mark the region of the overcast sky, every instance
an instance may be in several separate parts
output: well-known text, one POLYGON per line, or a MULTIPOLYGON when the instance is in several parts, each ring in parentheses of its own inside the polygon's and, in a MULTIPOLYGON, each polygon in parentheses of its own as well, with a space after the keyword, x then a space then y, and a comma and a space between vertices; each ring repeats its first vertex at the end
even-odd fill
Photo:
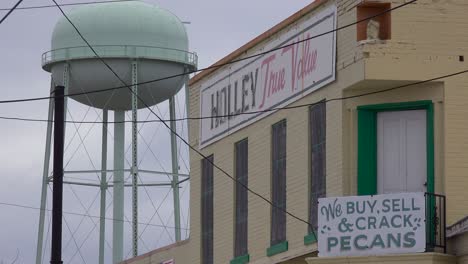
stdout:
MULTIPOLYGON (((183 21, 189 21, 188 30, 191 51, 197 52, 199 59, 199 68, 207 67, 308 4, 313 0, 278 1, 264 0, 240 0, 234 1, 218 0, 180 1, 144 0, 173 12, 183 21)), ((41 69, 41 54, 50 49, 50 41, 53 27, 61 15, 56 8, 15 11, 0 27, 0 88, 4 91, 0 100, 47 96, 49 92, 50 75, 41 69)), ((45 145, 46 123, 37 123, 0 120, 0 203, 9 203, 39 207, 42 171, 45 145)), ((0 205, 0 263, 11 263, 18 253, 17 263, 34 263, 39 212, 35 210, 0 205)), ((98 234, 97 219, 66 215, 64 226, 64 263, 97 263, 98 234), (75 240, 70 240, 72 232, 75 240)), ((82 125, 77 132, 73 124, 67 126, 65 162, 69 162, 67 169, 91 169, 100 167, 101 125, 82 125), (80 147, 80 136, 88 148, 80 147)), ((144 142, 140 139, 140 150, 141 166, 147 169, 170 171, 169 136, 167 129, 156 124, 143 126, 141 131, 144 142)), ((149 188, 140 191, 140 222, 173 226, 172 217, 172 194, 168 188, 149 188), (160 216, 153 216, 154 208, 161 204, 160 216)), ((98 188, 64 186, 64 211, 85 214, 88 207, 90 215, 99 216, 99 205, 98 188)), ((43 101, 0 105, 0 116, 46 119, 48 102, 43 101)), ((145 231, 140 242, 140 253, 171 243, 173 231, 150 226, 145 231)), ((98 109, 92 109, 71 101, 69 119, 82 120, 96 120, 100 113, 98 109)), ((189 189, 187 184, 182 187, 182 227, 187 227, 189 189)), ((187 173, 188 149, 182 146, 180 156, 181 171, 187 173)), ((21 7, 53 4, 52 0, 25 0, 21 7)), ((112 241, 111 233, 107 232, 106 260, 110 260, 112 241)), ((125 256, 130 248, 130 226, 126 224, 125 256)), ((184 115, 184 97, 179 95, 177 115, 184 115)), ((45 250, 44 264, 49 262, 50 246, 50 236, 49 232, 45 250)), ((18 0, 0 0, 0 8, 10 8, 18 0)), ((127 191, 125 216, 131 219, 130 198, 127 191)), ((83 180, 97 181, 96 175, 73 175, 83 180)), ((167 111, 167 104, 163 103, 158 106, 163 116, 167 111)), ((186 134, 186 124, 179 123, 178 132, 186 134)), ((60 0, 59 3, 75 3, 79 0, 60 0)), ((144 181, 153 181, 155 179, 142 175, 144 181)), ((142 111, 140 117, 145 120, 148 112, 142 111)), ((107 224, 107 231, 112 230, 110 220, 107 224)), ((106 217, 112 217, 111 206, 106 217)), ((188 232, 182 231, 184 237, 188 237, 188 232)), ((1 18, 7 11, 0 11, 1 18)), ((108 196, 108 206, 112 199, 108 196)), ((63 8, 68 12, 72 8, 63 8)), ((112 160, 107 163, 112 167, 112 160)), ((47 227, 49 222, 46 216, 47 227)), ((50 202, 50 190, 48 196, 50 202)))

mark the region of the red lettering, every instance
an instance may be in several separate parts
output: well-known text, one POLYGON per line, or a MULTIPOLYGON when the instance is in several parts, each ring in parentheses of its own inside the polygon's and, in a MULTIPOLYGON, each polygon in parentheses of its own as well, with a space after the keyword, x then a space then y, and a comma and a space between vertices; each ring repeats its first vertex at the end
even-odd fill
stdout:
MULTIPOLYGON (((282 54, 287 53, 285 52, 291 51, 291 65, 292 69, 291 80, 291 90, 293 91, 295 90, 296 72, 297 56, 298 52, 294 52, 297 50, 295 48, 297 44, 295 44, 287 47, 283 48, 282 54)), ((296 41, 300 41, 299 37, 296 41)))
POLYGON ((272 54, 272 55, 268 57, 262 62, 261 68, 262 70, 264 66, 266 66, 265 77, 264 89, 262 101, 260 105, 259 104, 259 109, 262 109, 263 106, 265 101, 267 91, 268 79, 270 78, 268 78, 270 71, 270 63, 275 59, 276 55, 277 54, 272 54))

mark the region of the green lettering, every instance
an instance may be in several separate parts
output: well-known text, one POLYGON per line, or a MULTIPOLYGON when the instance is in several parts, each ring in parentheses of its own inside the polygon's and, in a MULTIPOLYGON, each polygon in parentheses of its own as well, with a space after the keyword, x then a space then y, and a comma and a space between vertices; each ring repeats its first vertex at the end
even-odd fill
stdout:
POLYGON ((371 216, 368 219, 368 229, 376 229, 376 225, 377 219, 375 217, 371 216))
POLYGON ((413 211, 417 211, 421 209, 418 207, 417 208, 415 204, 415 200, 416 199, 412 198, 412 209, 413 211))
POLYGON ((338 245, 338 239, 335 237, 329 237, 327 240, 327 250, 330 251, 332 247, 334 247, 338 245))
POLYGON ((399 212, 400 210, 399 205, 400 207, 399 201, 401 200, 397 199, 392 199, 392 211, 395 212, 399 212))
POLYGON ((383 228, 384 227, 390 228, 390 226, 386 217, 384 216, 383 216, 380 222, 379 228, 383 228))
POLYGON ((341 252, 342 251, 346 251, 351 250, 350 243, 351 237, 349 236, 344 236, 340 237, 341 252))
POLYGON ((402 211, 409 211, 412 210, 408 207, 405 207, 405 199, 402 199, 402 211))
POLYGON ((383 240, 380 235, 381 234, 377 234, 372 242, 371 247, 371 248, 378 247, 385 248, 385 245, 383 240))
POLYGON ((412 222, 411 224, 411 220, 410 220, 412 215, 410 214, 408 215, 404 215, 403 218, 403 223, 404 227, 413 227, 412 222))
POLYGON ((364 226, 366 225, 362 225, 358 224, 362 221, 360 220, 365 220, 365 218, 363 217, 358 217, 356 220, 356 228, 359 230, 365 230, 366 227, 364 226))
POLYGON ((369 207, 371 212, 369 213, 374 213, 374 209, 377 202, 375 199, 372 203, 369 201, 367 201, 367 203, 369 207))
POLYGON ((348 215, 351 214, 355 213, 354 212, 354 203, 352 202, 348 202, 346 203, 347 213, 348 215))
POLYGON ((356 202, 356 212, 359 214, 364 214, 365 212, 365 207, 366 209, 365 202, 364 200, 362 203, 356 202), (358 205, 362 205, 362 207, 360 210, 360 206, 358 205))
POLYGON ((397 228, 401 228, 401 216, 399 215, 394 215, 391 219, 391 223, 392 227, 397 228), (395 220, 398 218, 400 221, 398 225, 395 220))
POLYGON ((389 233, 387 239, 388 237, 387 246, 391 248, 393 242, 394 246, 399 247, 397 248, 401 247, 401 233, 397 233, 395 238, 395 235, 391 233, 389 233))
POLYGON ((414 238, 415 233, 413 232, 409 232, 404 235, 404 241, 403 246, 406 248, 410 248, 415 246, 416 242, 416 240, 414 238))
POLYGON ((364 240, 367 241, 367 237, 368 236, 360 234, 362 235, 355 236, 357 237, 354 240, 354 247, 359 250, 364 250, 368 249, 368 246, 366 245, 361 245, 357 242, 360 240, 364 240))
POLYGON ((383 200, 382 204, 383 210, 382 208, 382 212, 386 213, 390 211, 390 204, 389 206, 390 200, 388 199, 384 199, 386 200, 383 200))

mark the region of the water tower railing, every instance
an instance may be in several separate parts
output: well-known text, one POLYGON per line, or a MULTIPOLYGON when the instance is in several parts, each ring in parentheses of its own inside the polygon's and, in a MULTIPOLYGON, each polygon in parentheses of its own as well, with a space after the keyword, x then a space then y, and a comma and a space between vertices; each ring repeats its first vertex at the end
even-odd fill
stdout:
MULTIPOLYGON (((196 67, 198 62, 198 58, 196 53, 189 52, 184 50, 169 48, 149 46, 121 45, 96 45, 92 47, 97 52, 100 57, 107 58, 140 58, 164 60, 182 63, 196 67)), ((93 52, 88 46, 78 46, 74 47, 57 49, 46 52, 42 55, 42 66, 44 67, 55 62, 78 59, 96 58, 93 52)))

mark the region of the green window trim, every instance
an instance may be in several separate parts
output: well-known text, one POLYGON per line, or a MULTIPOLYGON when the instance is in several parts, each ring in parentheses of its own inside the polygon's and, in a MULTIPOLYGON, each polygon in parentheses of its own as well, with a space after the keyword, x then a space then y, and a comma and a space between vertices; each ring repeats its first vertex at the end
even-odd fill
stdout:
POLYGON ((317 242, 317 236, 316 238, 315 234, 311 233, 305 236, 304 237, 304 245, 309 245, 313 244, 317 242))
POLYGON ((419 101, 368 105, 357 107, 358 113, 358 174, 357 178, 358 184, 358 195, 372 195, 377 194, 377 113, 387 111, 420 110, 426 110, 426 115, 427 161, 427 192, 434 193, 434 111, 432 101, 428 100, 419 101))
POLYGON ((277 244, 273 245, 267 249, 267 256, 269 257, 280 253, 285 252, 288 250, 288 241, 284 241, 277 244))
POLYGON ((249 254, 247 254, 245 255, 236 257, 230 261, 230 264, 244 264, 249 262, 250 261, 250 257, 249 254))

